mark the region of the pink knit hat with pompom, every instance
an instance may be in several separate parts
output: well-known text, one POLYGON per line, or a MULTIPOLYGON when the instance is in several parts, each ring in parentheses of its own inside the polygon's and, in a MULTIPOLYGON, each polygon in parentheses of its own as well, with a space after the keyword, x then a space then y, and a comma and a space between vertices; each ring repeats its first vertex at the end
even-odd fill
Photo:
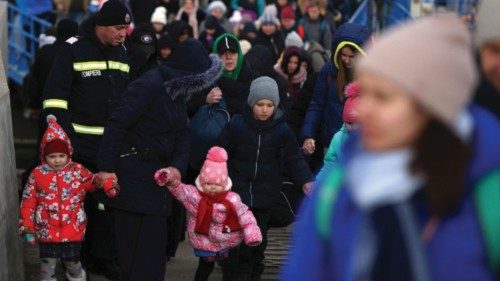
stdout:
POLYGON ((358 82, 353 82, 346 86, 345 94, 346 100, 344 105, 343 114, 343 121, 347 123, 357 123, 359 114, 359 113, 357 109, 358 98, 359 100, 360 87, 358 82))
POLYGON ((228 176, 227 163, 228 156, 226 150, 220 147, 215 146, 208 151, 206 159, 200 171, 199 179, 200 185, 207 184, 214 184, 223 186, 225 188, 228 186, 229 178, 228 176))

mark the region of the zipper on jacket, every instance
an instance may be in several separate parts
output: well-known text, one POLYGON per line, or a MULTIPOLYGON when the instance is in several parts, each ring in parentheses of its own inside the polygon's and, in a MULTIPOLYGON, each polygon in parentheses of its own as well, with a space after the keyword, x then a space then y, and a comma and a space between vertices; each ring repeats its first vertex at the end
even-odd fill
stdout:
MULTIPOLYGON (((59 182, 59 171, 57 171, 56 174, 56 182, 57 194, 60 196, 57 196, 58 200, 58 211, 57 209, 59 227, 58 231, 59 233, 63 226, 62 218, 63 202, 62 198, 63 194, 63 189, 60 189, 59 182)), ((52 215, 50 211, 49 213, 49 221, 50 219, 51 214, 52 215)), ((64 173, 63 176, 64 178, 64 173)))
POLYGON ((258 163, 260 151, 261 139, 261 135, 259 132, 258 143, 257 151, 256 155, 255 168, 254 176, 250 184, 250 200, 252 208, 253 206, 253 196, 252 192, 253 186, 253 181, 255 181, 257 175, 258 169, 258 163))

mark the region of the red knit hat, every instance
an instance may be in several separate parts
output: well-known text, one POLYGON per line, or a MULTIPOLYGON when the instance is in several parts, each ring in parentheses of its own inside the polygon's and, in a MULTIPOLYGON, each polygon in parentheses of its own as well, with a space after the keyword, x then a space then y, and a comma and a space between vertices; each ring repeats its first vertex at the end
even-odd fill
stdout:
POLYGON ((226 150, 220 147, 212 147, 208 152, 206 159, 200 171, 199 182, 201 185, 206 184, 215 184, 223 186, 225 190, 228 186, 229 180, 227 166, 227 162, 228 156, 226 150))
POLYGON ((44 151, 44 156, 46 156, 53 153, 64 153, 69 156, 69 150, 66 142, 60 139, 54 139, 54 140, 46 144, 44 151))
POLYGON ((344 105, 343 114, 343 121, 347 123, 357 123, 358 119, 359 113, 357 110, 357 105, 360 91, 360 87, 358 83, 359 82, 352 82, 346 86, 345 92, 346 100, 344 105))
POLYGON ((44 164, 46 155, 53 153, 64 153, 71 157, 73 151, 70 140, 64 131, 57 122, 56 116, 52 115, 47 115, 47 128, 42 138, 40 146, 40 161, 44 164))
POLYGON ((291 19, 295 20, 296 19, 295 15, 295 11, 293 9, 290 5, 287 5, 283 7, 280 14, 280 18, 283 19, 291 19))

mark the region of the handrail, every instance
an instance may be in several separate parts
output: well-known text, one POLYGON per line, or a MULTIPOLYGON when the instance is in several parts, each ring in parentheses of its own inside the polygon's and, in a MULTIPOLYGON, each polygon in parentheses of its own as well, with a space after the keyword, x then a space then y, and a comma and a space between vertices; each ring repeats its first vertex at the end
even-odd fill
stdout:
POLYGON ((39 26, 42 33, 46 31, 52 24, 47 21, 27 13, 23 11, 14 5, 10 3, 8 5, 8 45, 9 49, 8 68, 8 77, 19 85, 22 85, 24 77, 28 74, 37 47, 39 43, 39 39, 35 32, 35 25, 39 26))
POLYGON ((381 23, 374 23, 370 22, 374 15, 372 14, 370 2, 374 0, 364 0, 352 16, 348 22, 362 24, 368 27, 374 32, 379 31, 377 26, 381 24, 382 28, 385 28, 398 23, 407 19, 411 18, 411 5, 410 0, 390 0, 384 1, 384 6, 383 10, 385 11, 386 7, 385 5, 392 5, 390 10, 383 18, 381 23))

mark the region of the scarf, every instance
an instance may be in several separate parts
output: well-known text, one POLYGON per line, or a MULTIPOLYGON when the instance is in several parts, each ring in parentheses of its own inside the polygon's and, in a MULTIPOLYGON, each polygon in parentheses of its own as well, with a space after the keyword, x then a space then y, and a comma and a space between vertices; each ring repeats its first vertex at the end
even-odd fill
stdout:
POLYGON ((181 20, 183 12, 184 13, 188 16, 188 21, 187 23, 192 27, 193 31, 193 36, 194 38, 198 38, 198 27, 197 12, 198 8, 196 7, 190 12, 189 12, 182 7, 183 8, 180 8, 176 16, 176 20, 181 20))
POLYGON ((356 203, 362 210, 369 211, 387 204, 398 204, 406 201, 416 192, 421 188, 424 182, 424 178, 419 175, 412 175, 409 170, 408 167, 413 155, 412 151, 408 149, 400 149, 387 152, 370 152, 364 151, 351 160, 347 168, 347 181, 349 185, 351 193, 356 203))
POLYGON ((226 218, 224 222, 224 231, 230 232, 237 231, 241 229, 241 225, 239 224, 238 217, 236 210, 233 204, 226 198, 228 193, 229 192, 222 192, 217 194, 211 195, 203 192, 199 192, 201 196, 198 208, 197 217, 196 215, 195 233, 201 234, 208 235, 208 231, 213 217, 213 206, 215 203, 222 204, 226 207, 226 218))

